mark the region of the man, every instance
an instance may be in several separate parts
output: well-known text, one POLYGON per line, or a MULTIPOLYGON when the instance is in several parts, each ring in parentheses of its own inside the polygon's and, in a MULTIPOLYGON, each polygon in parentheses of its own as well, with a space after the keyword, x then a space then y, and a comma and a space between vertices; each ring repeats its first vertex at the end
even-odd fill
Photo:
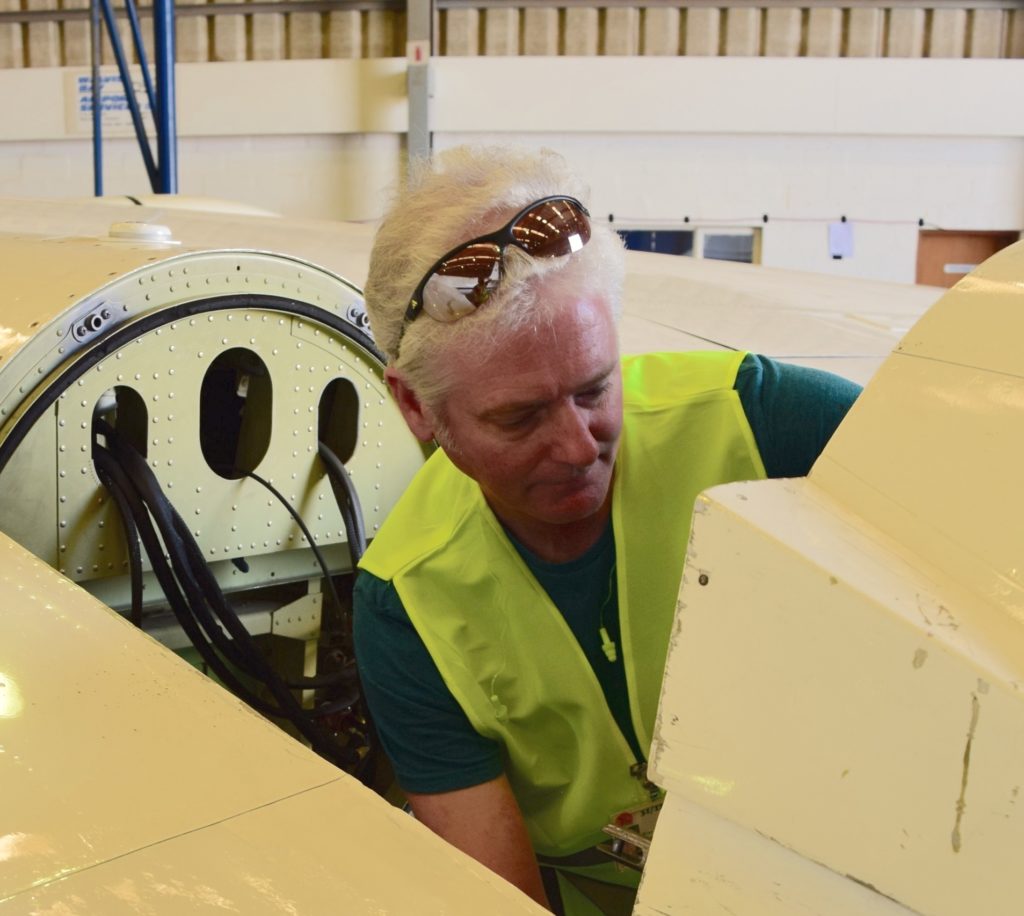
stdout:
POLYGON ((558 913, 628 912, 637 879, 595 851, 603 826, 620 813, 651 807, 653 794, 644 772, 695 497, 704 488, 730 480, 805 474, 858 392, 836 377, 739 353, 666 354, 619 360, 616 332, 624 270, 622 247, 612 231, 589 220, 579 182, 555 154, 461 149, 444 154, 413 177, 379 228, 365 293, 376 341, 388 357, 387 382, 413 434, 440 445, 398 503, 364 558, 356 590, 355 636, 364 687, 384 745, 418 819, 558 913))

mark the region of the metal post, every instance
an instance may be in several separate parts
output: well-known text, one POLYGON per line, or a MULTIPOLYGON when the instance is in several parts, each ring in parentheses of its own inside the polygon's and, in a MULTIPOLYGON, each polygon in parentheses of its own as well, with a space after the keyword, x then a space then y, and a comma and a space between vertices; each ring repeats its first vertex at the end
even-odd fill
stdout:
POLYGON ((100 67, 102 26, 100 16, 100 0, 91 0, 91 26, 90 30, 92 75, 92 113, 94 176, 94 196, 103 197, 102 117, 102 93, 100 67))
POLYGON ((175 45, 174 0, 154 0, 154 38, 157 93, 157 108, 155 114, 157 137, 157 151, 159 166, 159 186, 154 188, 158 193, 176 193, 178 188, 175 77, 175 45))
POLYGON ((433 93, 431 59, 433 52, 433 40, 434 0, 407 0, 407 82, 408 116, 407 151, 409 159, 429 157, 431 150, 430 110, 433 93))

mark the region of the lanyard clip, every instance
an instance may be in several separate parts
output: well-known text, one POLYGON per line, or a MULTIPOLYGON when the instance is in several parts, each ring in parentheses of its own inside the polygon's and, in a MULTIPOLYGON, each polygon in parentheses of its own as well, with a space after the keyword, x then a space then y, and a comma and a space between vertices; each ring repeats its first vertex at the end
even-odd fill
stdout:
POLYGON ((650 796, 652 801, 657 800, 662 794, 661 789, 648 778, 646 761, 642 761, 633 764, 630 768, 630 774, 641 783, 650 796))

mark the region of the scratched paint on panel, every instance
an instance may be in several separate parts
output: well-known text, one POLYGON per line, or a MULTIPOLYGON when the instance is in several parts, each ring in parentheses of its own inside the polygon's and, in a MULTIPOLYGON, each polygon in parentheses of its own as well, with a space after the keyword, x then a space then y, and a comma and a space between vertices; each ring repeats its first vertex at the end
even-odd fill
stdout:
MULTIPOLYGON (((966 797, 970 768, 971 750, 980 717, 980 703, 977 693, 971 693, 971 713, 963 759, 963 766, 960 793, 955 806, 955 821, 951 836, 952 850, 957 853, 961 852, 962 844, 961 824, 966 808, 966 797)), ((979 681, 979 692, 987 692, 988 686, 983 681, 979 681), (984 683, 984 690, 980 689, 984 683)))

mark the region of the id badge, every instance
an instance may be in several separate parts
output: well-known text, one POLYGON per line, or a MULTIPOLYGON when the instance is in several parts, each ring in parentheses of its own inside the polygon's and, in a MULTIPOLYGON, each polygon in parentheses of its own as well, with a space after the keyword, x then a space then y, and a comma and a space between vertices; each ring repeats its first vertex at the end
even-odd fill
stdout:
POLYGON ((659 790, 657 797, 651 801, 620 811, 612 816, 611 821, 617 827, 637 833, 642 837, 649 840, 652 838, 655 826, 664 801, 665 794, 663 790, 659 790))

